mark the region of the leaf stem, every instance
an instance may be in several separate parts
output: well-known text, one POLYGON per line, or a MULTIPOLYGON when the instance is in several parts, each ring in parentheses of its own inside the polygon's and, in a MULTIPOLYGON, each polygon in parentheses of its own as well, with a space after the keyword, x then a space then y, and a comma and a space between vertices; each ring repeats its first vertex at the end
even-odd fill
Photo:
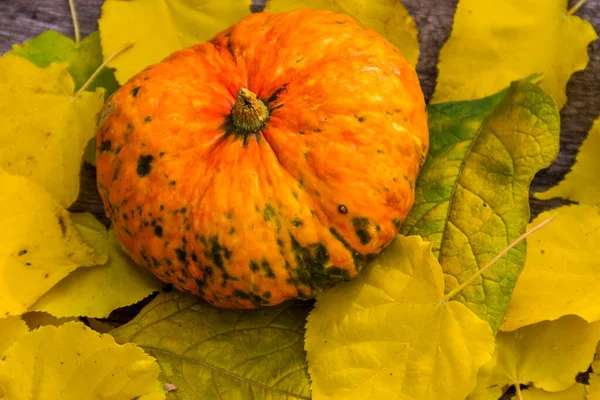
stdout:
POLYGON ((113 60, 117 56, 124 52, 133 46, 134 42, 129 42, 117 50, 106 59, 94 72, 83 85, 79 88, 75 94, 75 96, 85 90, 109 62, 113 60))
POLYGON ((515 385, 516 393, 518 397, 519 400, 523 400, 521 388, 520 390, 520 382, 517 382, 515 385))
POLYGON ((485 266, 475 273, 464 282, 444 296, 442 300, 445 301, 450 301, 454 296, 460 292, 465 288, 470 285, 473 280, 480 276, 489 268, 494 264, 501 258, 510 250, 528 236, 549 223, 554 219, 555 215, 553 215, 548 218, 520 236, 511 243, 499 253, 489 262, 485 266))
POLYGON ((570 9, 567 11, 567 15, 571 16, 572 15, 576 13, 579 9, 580 8, 587 3, 588 0, 580 0, 570 9))
POLYGON ((81 38, 80 33, 79 22, 78 24, 77 14, 75 6, 75 0, 69 0, 69 5, 72 18, 73 22, 75 41, 75 46, 78 46, 80 42, 81 38))

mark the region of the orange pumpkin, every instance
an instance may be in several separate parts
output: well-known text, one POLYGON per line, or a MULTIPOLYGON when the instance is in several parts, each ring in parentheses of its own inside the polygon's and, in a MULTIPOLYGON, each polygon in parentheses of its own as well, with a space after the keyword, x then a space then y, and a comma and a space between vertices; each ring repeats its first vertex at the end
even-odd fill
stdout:
POLYGON ((414 68, 393 45, 349 16, 323 11, 299 10, 287 13, 254 13, 209 41, 177 52, 133 77, 108 100, 99 117, 97 137, 97 172, 98 188, 118 239, 135 260, 180 290, 191 292, 220 307, 245 308, 273 305, 292 298, 310 298, 341 281, 354 279, 369 259, 377 255, 392 241, 413 203, 415 181, 428 151, 427 117, 424 100, 414 68))

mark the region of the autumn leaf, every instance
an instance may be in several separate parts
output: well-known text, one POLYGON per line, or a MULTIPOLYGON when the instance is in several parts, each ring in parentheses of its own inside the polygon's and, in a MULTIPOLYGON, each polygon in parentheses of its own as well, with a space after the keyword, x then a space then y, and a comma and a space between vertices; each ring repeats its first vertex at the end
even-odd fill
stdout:
POLYGON ((420 238, 399 236, 385 252, 354 281, 341 284, 320 295, 308 318, 305 340, 314 399, 429 399, 464 399, 473 388, 478 369, 489 360, 494 348, 493 336, 488 324, 481 320, 461 303, 443 300, 444 285, 441 267, 431 252, 431 245, 420 238))
POLYGON ((111 332, 119 343, 133 342, 157 359, 162 371, 161 380, 177 386, 176 399, 210 399, 214 398, 251 399, 309 399, 310 395, 303 340, 305 318, 310 307, 309 302, 288 302, 276 306, 253 310, 232 310, 215 308, 196 297, 174 292, 159 295, 131 322, 111 332))
POLYGON ((74 83, 64 63, 55 63, 46 68, 39 68, 24 58, 13 55, 0 56, 0 127, 0 166, 11 173, 28 177, 44 187, 57 198, 64 207, 68 207, 77 197, 79 190, 79 174, 82 156, 87 143, 95 134, 95 124, 96 116, 103 103, 103 89, 97 89, 95 93, 85 92, 74 93, 74 83))
POLYGON ((581 146, 574 165, 571 170, 560 183, 556 186, 543 193, 538 193, 534 196, 540 199, 548 199, 556 197, 561 197, 581 204, 594 205, 600 205, 600 185, 597 175, 600 170, 600 119, 597 119, 594 124, 587 137, 581 146))
POLYGON ((441 50, 439 58, 437 84, 432 103, 466 100, 480 98, 494 94, 509 85, 512 81, 522 79, 535 74, 543 74, 541 87, 552 96, 560 108, 566 103, 566 83, 575 71, 584 69, 588 62, 587 45, 598 37, 590 23, 567 13, 568 0, 547 0, 543 2, 515 0, 459 0, 450 37, 441 50))
POLYGON ((541 213, 531 225, 552 215, 557 215, 551 225, 532 234, 528 239, 527 258, 524 269, 519 278, 509 305, 505 320, 501 327, 502 330, 509 331, 545 320, 554 320, 569 314, 578 315, 589 322, 600 321, 600 305, 597 300, 597 294, 600 288, 600 207, 573 205, 541 213))
MULTIPOLYGON (((530 388, 522 391, 522 399, 525 400, 586 400, 586 385, 575 383, 569 388, 564 391, 558 392, 549 392, 539 389, 534 388, 530 388)), ((515 400, 521 400, 517 398, 512 398, 515 400)), ((496 400, 496 398, 492 399, 496 400)))
POLYGON ((20 317, 16 316, 10 316, 6 318, 0 318, 0 357, 16 342, 22 337, 26 335, 28 331, 28 328, 26 324, 20 317))
MULTIPOLYGON (((102 53, 99 32, 95 31, 78 43, 67 37, 55 31, 44 32, 21 45, 15 44, 10 53, 27 59, 40 68, 44 68, 55 62, 67 63, 67 69, 73 78, 75 91, 79 90, 82 86, 102 64, 102 53)), ((87 91, 95 92, 98 87, 105 88, 105 99, 117 89, 119 85, 110 69, 104 68, 86 88, 87 91)))
POLYGON ((123 1, 117 0, 106 0, 103 5, 99 26, 103 52, 105 58, 119 49, 128 42, 134 42, 133 48, 111 62, 109 66, 115 68, 118 81, 122 83, 149 65, 158 62, 175 51, 208 40, 216 34, 250 14, 251 0, 138 0, 123 1))
POLYGON ((85 316, 99 318, 106 318, 112 310, 133 304, 145 298, 155 291, 160 291, 162 283, 149 272, 136 264, 122 249, 113 232, 108 230, 90 213, 71 215, 76 227, 86 244, 95 249, 97 254, 104 254, 109 256, 109 261, 103 266, 75 271, 61 281, 37 301, 30 309, 45 312, 58 317, 75 316, 85 316))
POLYGON ((578 373, 587 370, 594 357, 596 345, 600 339, 600 323, 589 324, 578 316, 566 316, 554 321, 547 321, 524 327, 514 332, 499 332, 496 337, 496 348, 492 359, 482 367, 477 376, 477 386, 469 398, 471 400, 498 399, 506 388, 514 384, 524 384, 550 392, 559 392, 569 389, 575 382, 575 378, 578 373))
POLYGON ((0 202, 0 224, 3 228, 0 232, 0 304, 0 317, 22 314, 42 295, 71 272, 82 266, 102 265, 107 261, 107 257, 94 254, 93 250, 85 245, 74 227, 68 214, 48 192, 26 178, 9 174, 0 168, 0 186, 3 190, 0 202))
POLYGON ((367 27, 372 29, 383 36, 396 46, 412 64, 416 66, 419 56, 419 46, 416 26, 414 21, 400 1, 396 0, 371 0, 367 2, 363 0, 268 0, 265 11, 272 12, 285 12, 300 8, 306 8, 331 11, 350 15, 367 27))
MULTIPOLYGON (((476 101, 429 106, 430 152, 417 182, 415 203, 400 232, 405 235, 421 235, 425 240, 433 243, 432 251, 440 262, 444 271, 446 290, 450 291, 470 277, 511 242, 524 233, 529 217, 528 189, 531 181, 538 170, 549 165, 557 155, 559 143, 559 118, 557 109, 551 98, 535 85, 525 81, 514 83, 506 90, 494 96, 476 101)), ((479 316, 489 322, 493 330, 497 330, 503 319, 512 291, 525 260, 525 242, 514 248, 501 260, 456 297, 479 316)))
POLYGON ((71 322, 58 327, 46 326, 33 331, 19 339, 5 354, 0 363, 0 391, 6 399, 17 400, 25 399, 56 400, 76 400, 94 398, 156 400, 166 398, 157 379, 159 368, 155 360, 132 344, 118 345, 111 336, 98 334, 81 323, 71 322))

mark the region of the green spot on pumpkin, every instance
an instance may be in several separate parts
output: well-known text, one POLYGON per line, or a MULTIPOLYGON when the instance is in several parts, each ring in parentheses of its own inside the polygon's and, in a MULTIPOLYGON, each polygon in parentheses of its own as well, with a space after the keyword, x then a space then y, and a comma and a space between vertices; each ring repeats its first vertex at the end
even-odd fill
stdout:
POLYGON ((357 217, 352 220, 352 223, 355 230, 356 235, 359 237, 360 243, 364 245, 368 244, 371 240, 371 236, 367 230, 370 224, 369 220, 366 218, 361 218, 357 217))
POLYGON ((238 289, 237 289, 233 291, 234 296, 235 296, 240 299, 249 300, 249 298, 250 298, 248 294, 238 289))
POLYGON ((265 222, 267 222, 271 220, 271 218, 275 215, 275 211, 271 205, 266 205, 264 209, 263 216, 265 222))
POLYGON ((151 164, 154 159, 155 158, 151 155, 143 155, 138 158, 137 169, 137 174, 141 177, 143 177, 148 176, 151 170, 151 164))
POLYGON ((107 141, 102 141, 99 147, 99 152, 102 153, 112 150, 111 149, 112 142, 109 140, 105 140, 107 141))
POLYGON ((269 262, 265 260, 263 260, 260 265, 264 272, 265 272, 265 276, 268 278, 273 279, 276 277, 273 271, 270 266, 269 262))

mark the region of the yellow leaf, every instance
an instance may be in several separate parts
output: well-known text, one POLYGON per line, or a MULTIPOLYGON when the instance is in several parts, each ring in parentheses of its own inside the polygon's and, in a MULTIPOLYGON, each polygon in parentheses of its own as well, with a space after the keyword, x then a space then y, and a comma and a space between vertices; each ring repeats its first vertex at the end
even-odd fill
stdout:
POLYGON ((79 320, 75 318, 57 318, 47 313, 43 312, 32 311, 24 314, 21 317, 25 322, 30 330, 33 330, 43 326, 47 326, 50 325, 55 326, 59 326, 65 323, 79 320))
POLYGON ((499 399, 506 387, 520 383, 551 392, 559 392, 570 388, 575 382, 575 378, 578 373, 587 370, 594 356, 596 345, 600 339, 600 323, 589 324, 578 316, 566 316, 554 321, 547 321, 524 327, 514 332, 499 332, 496 337, 496 348, 492 359, 481 368, 477 377, 477 386, 468 399, 475 400, 499 399))
POLYGON ((119 82, 123 83, 147 66, 161 60, 175 51, 209 39, 219 32, 250 14, 251 0, 132 0, 128 1, 114 0, 106 0, 102 8, 102 15, 99 21, 99 25, 103 54, 105 58, 130 42, 135 43, 133 48, 115 58, 108 66, 116 68, 115 74, 119 82))
POLYGON ((399 236, 385 252, 360 276, 354 281, 339 285, 319 296, 315 307, 309 314, 305 339, 314 399, 428 399, 464 399, 475 385, 475 377, 480 367, 489 360, 494 347, 493 336, 489 325, 460 303, 443 301, 443 274, 439 264, 431 252, 431 245, 417 236, 407 237, 399 236))
POLYGON ((512 81, 522 79, 535 74, 543 74, 541 87, 552 96, 560 108, 566 103, 565 89, 568 80, 575 71, 584 69, 588 61, 587 45, 598 37, 590 24, 576 16, 568 16, 566 12, 568 0, 525 1, 521 0, 459 0, 451 36, 440 52, 439 73, 433 103, 481 98, 495 93, 509 85, 512 81))
POLYGON ((412 64, 416 66, 419 56, 419 46, 415 22, 399 0, 371 0, 367 1, 361 0, 268 0, 265 11, 274 12, 285 12, 300 8, 306 8, 331 11, 350 15, 359 21, 364 25, 380 34, 397 47, 412 64))
POLYGON ((599 376, 595 374, 590 374, 590 385, 586 386, 587 400, 600 400, 600 376, 599 376))
POLYGON ((10 317, 0 319, 0 356, 2 356, 8 348, 9 348, 22 337, 26 335, 28 331, 27 325, 20 317, 16 316, 8 316, 10 317))
POLYGON ((0 168, 0 186, 2 190, 2 197, 0 201, 0 224, 3 228, 0 233, 0 317, 22 314, 42 295, 72 271, 81 266, 92 266, 104 264, 107 260, 107 256, 97 256, 82 240, 74 227, 68 214, 53 198, 49 193, 27 178, 10 174, 0 168))
POLYGON ((95 249, 97 254, 106 254, 110 257, 108 263, 99 267, 79 270, 74 272, 60 282, 37 301, 30 309, 38 311, 44 311, 58 317, 73 316, 85 316, 99 318, 106 318, 112 310, 133 304, 149 296, 152 292, 160 290, 162 286, 161 282, 148 271, 137 265, 123 250, 112 231, 108 231, 92 214, 70 214, 85 243, 95 249))
POLYGON ((583 204, 592 205, 600 205, 600 184, 597 178, 598 171, 600 171, 600 119, 597 119, 595 122, 586 139, 581 146, 574 165, 571 170, 559 184, 545 192, 536 194, 535 197, 541 199, 548 199, 556 197, 560 197, 583 204))
POLYGON ((79 190, 79 174, 83 153, 89 140, 94 136, 96 115, 102 106, 104 90, 99 88, 94 92, 83 92, 74 94, 74 84, 65 63, 55 63, 46 68, 40 68, 23 58, 12 54, 0 58, 0 150, 0 166, 11 173, 28 177, 48 190, 66 207, 76 200, 79 190))
MULTIPOLYGON (((586 385, 576 383, 568 389, 564 391, 558 392, 549 392, 542 390, 534 388, 530 388, 522 392, 522 396, 523 400, 586 400, 586 385)), ((513 397, 513 400, 519 400, 518 397, 513 397)))
POLYGON ((132 344, 118 345, 111 336, 98 334, 80 323, 70 322, 58 327, 50 326, 42 327, 24 336, 9 349, 0 363, 0 392, 4 394, 5 399, 16 400, 27 399, 52 400, 111 399, 109 400, 136 399, 152 400, 165 398, 158 381, 159 368, 154 359, 146 354, 138 347, 132 344))
POLYGON ((532 234, 528 239, 527 256, 525 266, 518 280, 501 329, 507 331, 515 330, 523 326, 546 320, 554 320, 566 315, 572 314, 580 316, 589 322, 600 321, 600 305, 597 300, 597 294, 600 288, 600 207, 573 205, 542 213, 531 223, 530 227, 554 214, 555 218, 549 225, 532 234))

